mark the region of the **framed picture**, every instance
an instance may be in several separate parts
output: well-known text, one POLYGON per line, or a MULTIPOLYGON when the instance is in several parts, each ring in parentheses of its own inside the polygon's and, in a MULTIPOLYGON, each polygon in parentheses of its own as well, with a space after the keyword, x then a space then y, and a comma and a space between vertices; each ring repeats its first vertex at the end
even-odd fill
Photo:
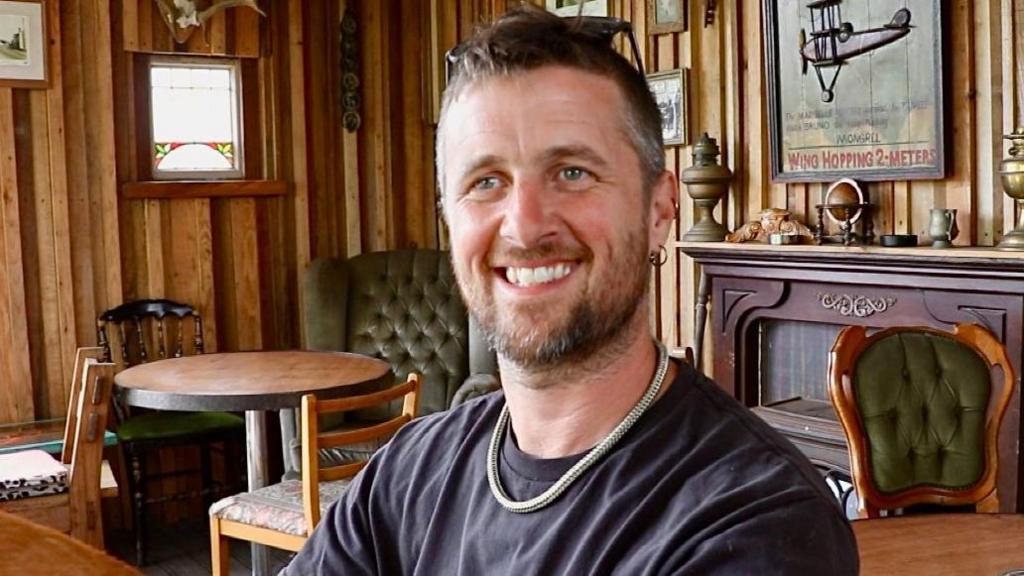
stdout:
POLYGON ((861 180, 940 179, 945 175, 945 158, 943 121, 942 34, 941 0, 763 0, 772 174, 776 181, 823 182, 849 177, 861 180))
POLYGON ((688 129, 687 86, 685 69, 675 69, 667 71, 648 74, 647 79, 648 83, 662 116, 662 134, 665 145, 680 145, 688 143, 688 129))
POLYGON ((0 0, 0 87, 41 88, 47 86, 47 68, 45 7, 42 0, 0 0))
POLYGON ((560 16, 576 16, 579 12, 579 4, 583 1, 583 15, 588 16, 609 16, 608 0, 545 0, 545 5, 547 10, 560 16))
POLYGON ((687 27, 687 0, 647 0, 647 13, 648 33, 652 35, 685 31, 687 27))

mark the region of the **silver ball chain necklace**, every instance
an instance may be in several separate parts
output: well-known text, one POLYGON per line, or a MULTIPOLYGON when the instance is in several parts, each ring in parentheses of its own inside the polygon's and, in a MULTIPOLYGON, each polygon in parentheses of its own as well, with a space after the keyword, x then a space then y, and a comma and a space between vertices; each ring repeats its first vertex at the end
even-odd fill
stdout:
POLYGON ((498 470, 499 452, 509 421, 509 412, 507 402, 503 407, 492 435, 487 454, 487 478, 493 496, 503 508, 510 512, 526 514, 539 510, 549 505, 567 490, 569 486, 613 448, 616 444, 634 425, 654 401, 663 383, 669 364, 667 351, 660 342, 655 342, 658 352, 658 362, 655 374, 645 393, 620 423, 598 444, 559 478, 556 482, 538 496, 524 501, 515 501, 508 496, 501 484, 498 470))

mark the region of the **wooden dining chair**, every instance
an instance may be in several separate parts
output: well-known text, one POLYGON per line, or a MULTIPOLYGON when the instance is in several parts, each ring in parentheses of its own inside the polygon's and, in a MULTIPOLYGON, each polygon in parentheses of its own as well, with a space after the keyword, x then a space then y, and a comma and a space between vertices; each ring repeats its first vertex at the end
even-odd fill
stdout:
POLYGON ((975 324, 958 324, 952 333, 925 327, 900 327, 885 329, 867 337, 865 327, 853 326, 842 329, 830 353, 828 391, 848 441, 853 482, 859 499, 860 517, 879 517, 881 512, 925 503, 953 506, 974 505, 978 512, 996 512, 999 507, 997 490, 998 438, 1000 425, 1017 381, 1004 346, 989 331, 975 324))
MULTIPOLYGON (((116 433, 129 469, 126 475, 135 541, 137 566, 146 564, 147 505, 202 497, 205 509, 217 498, 231 492, 228 488, 212 480, 212 452, 221 449, 228 470, 227 444, 233 442, 240 447, 244 442, 244 420, 241 416, 225 412, 130 411, 116 403, 116 433), (149 454, 174 447, 193 447, 199 451, 199 467, 172 468, 161 459, 161 470, 152 472, 147 464, 149 454), (200 478, 198 491, 181 482, 186 487, 169 494, 156 494, 152 486, 158 483, 164 491, 168 486, 164 478, 194 475, 198 472, 200 478)), ((129 302, 103 312, 97 322, 97 338, 106 360, 114 363, 117 371, 154 360, 205 353, 202 318, 192 306, 164 299, 147 299, 129 302)), ((244 463, 240 451, 237 461, 237 477, 244 478, 244 463)))
POLYGON ((420 384, 419 375, 411 373, 406 382, 385 390, 341 399, 318 400, 312 393, 303 397, 301 411, 302 457, 304 462, 301 480, 285 480, 276 484, 223 499, 210 507, 210 532, 213 575, 228 575, 230 562, 228 538, 235 538, 291 551, 298 551, 315 528, 327 506, 341 496, 352 478, 365 466, 367 460, 357 459, 325 465, 320 459, 321 450, 388 438, 415 416, 419 400, 420 384), (390 403, 403 398, 401 413, 397 416, 366 428, 341 431, 320 431, 321 415, 342 413, 390 403))
POLYGON ((73 373, 64 445, 60 461, 39 449, 0 455, 0 510, 55 528, 99 549, 103 549, 102 517, 100 504, 103 439, 109 408, 113 377, 113 364, 99 362, 95 357, 100 351, 86 348, 78 350, 73 373))

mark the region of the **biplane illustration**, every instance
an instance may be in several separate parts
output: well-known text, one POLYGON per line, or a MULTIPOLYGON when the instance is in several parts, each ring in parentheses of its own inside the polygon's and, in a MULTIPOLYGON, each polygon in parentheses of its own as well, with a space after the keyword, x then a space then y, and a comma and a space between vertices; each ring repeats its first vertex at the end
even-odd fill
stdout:
POLYGON ((834 101, 836 81, 843 66, 851 59, 897 41, 911 32, 911 11, 903 7, 896 11, 890 22, 880 27, 861 30, 856 30, 851 22, 843 21, 841 7, 843 0, 813 0, 806 3, 811 15, 811 30, 808 36, 807 30, 801 29, 799 43, 803 75, 807 74, 809 64, 813 67, 822 91, 821 100, 826 103, 834 101))

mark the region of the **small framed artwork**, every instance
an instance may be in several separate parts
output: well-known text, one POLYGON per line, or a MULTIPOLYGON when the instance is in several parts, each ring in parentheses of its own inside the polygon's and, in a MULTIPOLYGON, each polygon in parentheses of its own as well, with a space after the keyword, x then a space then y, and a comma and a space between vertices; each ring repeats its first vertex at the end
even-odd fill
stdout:
POLYGON ((648 84, 657 104, 662 117, 662 131, 664 146, 688 144, 688 128, 687 89, 686 74, 684 69, 676 69, 667 71, 652 73, 647 75, 648 84))
POLYGON ((648 33, 652 35, 687 31, 687 0, 647 0, 647 11, 648 33))
POLYGON ((24 88, 45 88, 47 84, 47 67, 45 6, 42 0, 0 0, 0 86, 24 88))
POLYGON ((608 6, 608 0, 545 0, 545 6, 548 11, 564 17, 569 16, 575 16, 579 14, 581 1, 583 4, 582 14, 585 16, 600 16, 605 17, 609 15, 608 6))

